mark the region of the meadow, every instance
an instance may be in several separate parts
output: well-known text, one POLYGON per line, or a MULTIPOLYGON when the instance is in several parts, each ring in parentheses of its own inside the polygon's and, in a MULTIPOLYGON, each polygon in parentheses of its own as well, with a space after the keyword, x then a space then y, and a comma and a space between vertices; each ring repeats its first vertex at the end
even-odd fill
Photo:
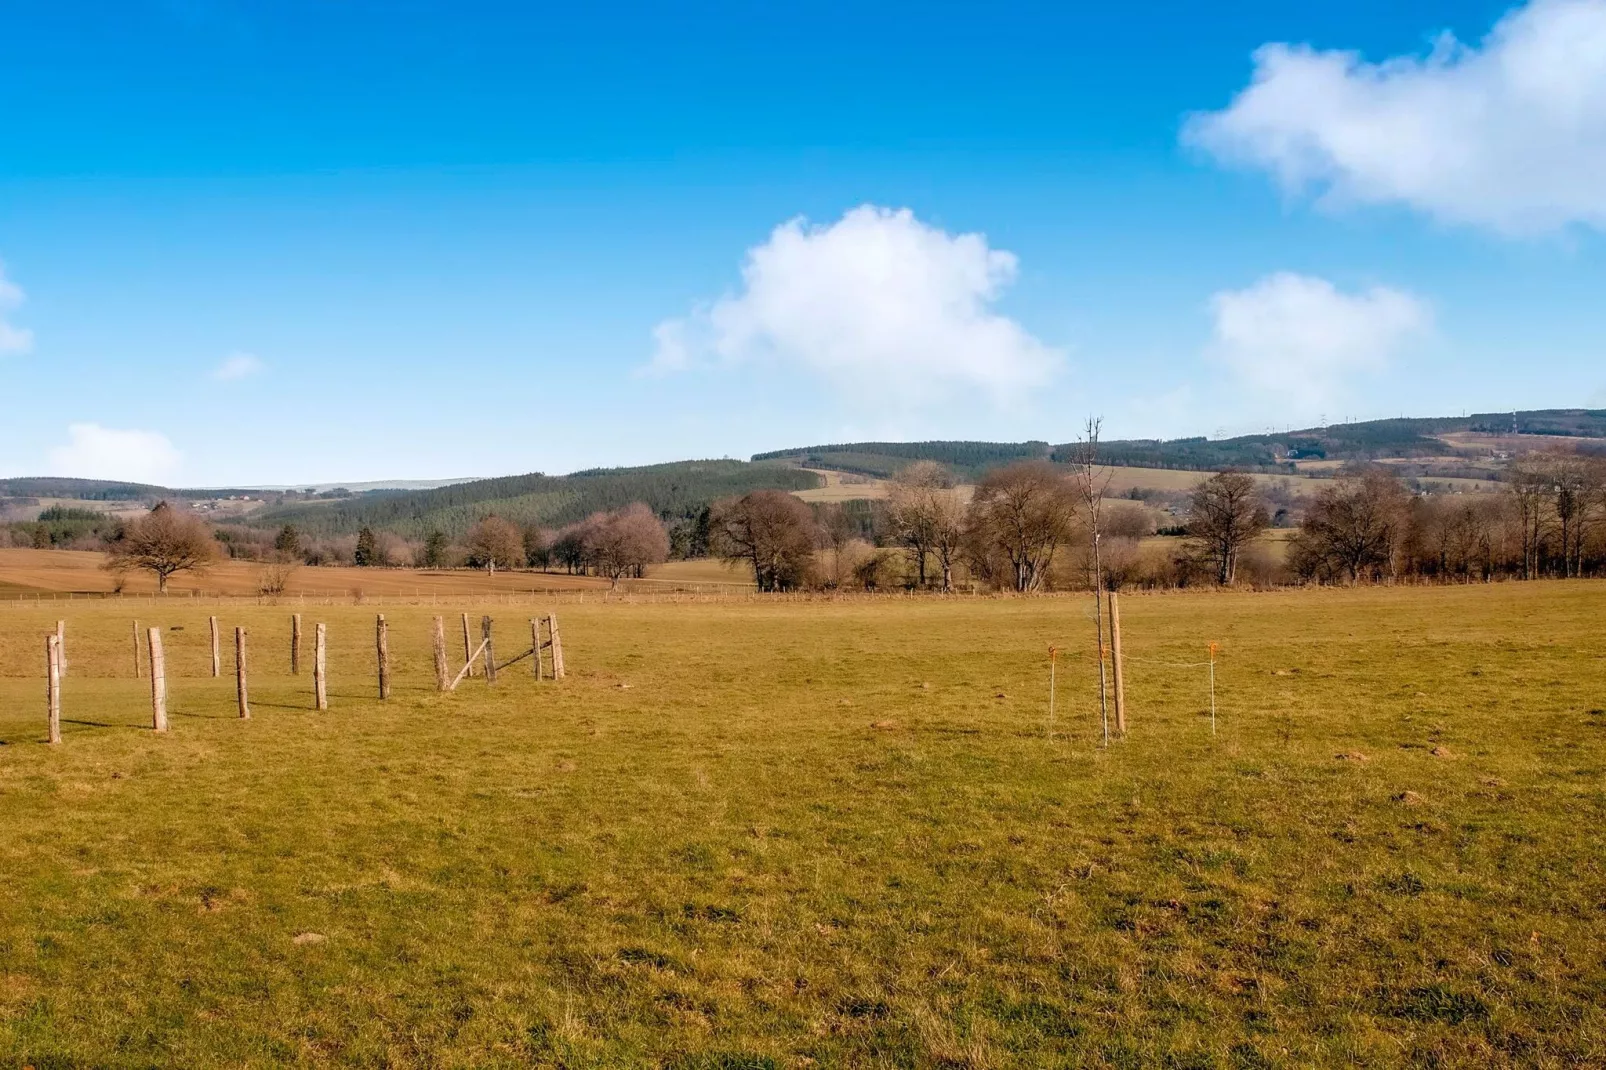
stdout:
POLYGON ((189 598, 0 603, 0 1066, 167 1066, 964 1067, 1570 1066, 1606 1064, 1606 877, 1601 848, 1606 802, 1606 583, 1555 582, 1490 586, 1135 595, 1123 599, 1131 732, 1101 747, 1089 598, 878 597, 561 605, 568 680, 536 682, 524 664, 438 695, 429 665, 430 616, 492 613, 505 657, 543 604, 385 605, 397 684, 388 703, 375 696, 372 606, 207 605, 189 598), (130 618, 166 629, 172 732, 150 731, 147 683, 133 677, 130 618), (292 607, 330 626, 330 710, 311 710, 311 676, 290 676, 286 648, 292 607), (253 718, 236 719, 229 657, 221 680, 209 678, 206 615, 249 628, 253 718), (62 745, 44 741, 43 637, 60 616, 68 633, 62 745), (1209 641, 1219 642, 1215 733, 1203 663, 1209 641), (1064 646, 1050 720, 1047 649, 1064 646))
MULTIPOLYGON (((285 577, 285 597, 349 601, 362 598, 432 600, 472 597, 509 597, 541 592, 600 592, 611 588, 607 578, 554 571, 503 571, 492 573, 477 569, 429 569, 334 566, 297 566, 285 577)), ((64 550, 0 549, 0 599, 44 599, 75 594, 110 595, 120 579, 104 569, 105 553, 64 550)), ((754 589, 750 575, 707 558, 667 562, 651 567, 647 578, 621 580, 621 590, 715 592, 754 589)), ((181 572, 170 578, 170 597, 257 596, 269 566, 260 562, 222 559, 199 572, 181 572)), ((158 586, 149 573, 131 572, 121 581, 128 596, 154 596, 158 586)))

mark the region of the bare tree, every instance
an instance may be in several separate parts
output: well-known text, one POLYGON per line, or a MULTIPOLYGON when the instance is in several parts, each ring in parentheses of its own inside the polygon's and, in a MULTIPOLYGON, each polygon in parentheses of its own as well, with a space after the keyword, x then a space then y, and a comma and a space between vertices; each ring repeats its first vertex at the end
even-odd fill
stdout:
POLYGON ((178 572, 204 570, 218 555, 217 545, 206 523, 194 515, 177 511, 165 501, 159 501, 148 514, 123 524, 108 546, 109 556, 106 567, 114 572, 125 573, 130 570, 148 571, 156 575, 159 593, 166 593, 169 578, 178 572))
POLYGON ((1091 546, 1092 587, 1095 595, 1095 615, 1099 664, 1101 716, 1106 745, 1109 737, 1108 718, 1108 685, 1105 662, 1106 638, 1103 610, 1104 578, 1101 551, 1103 501, 1114 473, 1099 462, 1098 449, 1102 420, 1091 416, 1087 419, 1082 435, 1071 451, 1073 470, 1072 481, 1087 524, 1091 546))
POLYGON ((853 565, 860 556, 860 528, 840 503, 826 503, 819 507, 817 521, 821 546, 829 555, 829 569, 824 581, 826 586, 834 588, 842 586, 851 574, 853 565))
POLYGON ((1359 477, 1345 477, 1322 489, 1308 509, 1301 528, 1290 548, 1294 571, 1315 578, 1342 578, 1351 583, 1394 571, 1396 552, 1402 548, 1409 521, 1409 496, 1396 476, 1384 470, 1373 468, 1359 477))
POLYGON ((581 525, 580 542, 589 562, 616 587, 626 574, 642 575, 648 565, 661 563, 669 557, 669 538, 664 526, 648 506, 638 502, 617 511, 593 514, 581 525))
POLYGON ((887 514, 893 533, 915 566, 918 586, 926 588, 928 559, 935 556, 942 575, 941 590, 946 593, 952 589, 953 566, 958 555, 963 529, 964 510, 947 469, 935 461, 919 461, 904 468, 894 476, 889 488, 887 514))
POLYGON ((482 519, 471 528, 465 539, 469 566, 479 568, 484 568, 493 573, 498 567, 510 569, 516 567, 525 557, 522 534, 518 527, 505 519, 492 515, 482 519))
POLYGON ((1076 505, 1071 489, 1061 472, 1045 461, 1026 461, 991 471, 978 483, 967 514, 967 549, 974 568, 998 580, 998 572, 1006 572, 1008 585, 1021 592, 1040 590, 1058 547, 1070 536, 1075 524, 1076 505))
POLYGON ((711 550, 729 563, 742 562, 752 569, 755 581, 761 591, 784 590, 804 586, 813 571, 813 557, 818 541, 816 525, 810 508, 799 499, 782 491, 762 490, 716 503, 711 514, 711 550))
POLYGON ((1252 476, 1241 472, 1226 471, 1200 482, 1191 494, 1187 519, 1188 534, 1201 542, 1215 566, 1217 583, 1229 587, 1235 580, 1238 562, 1243 550, 1270 525, 1270 517, 1252 476))

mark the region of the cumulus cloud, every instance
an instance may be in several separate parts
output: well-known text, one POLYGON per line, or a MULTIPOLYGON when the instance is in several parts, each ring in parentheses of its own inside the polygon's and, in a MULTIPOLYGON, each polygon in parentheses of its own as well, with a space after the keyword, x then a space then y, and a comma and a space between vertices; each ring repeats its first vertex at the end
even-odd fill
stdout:
POLYGON ((79 423, 68 426, 68 444, 50 450, 50 465, 53 475, 161 484, 177 472, 183 456, 164 435, 152 431, 111 429, 92 423, 79 423))
POLYGON ((255 355, 243 352, 235 352, 228 355, 212 373, 212 378, 219 381, 237 381, 260 373, 266 365, 255 355))
POLYGON ((1352 294, 1343 293, 1325 279, 1280 272, 1266 277, 1244 290, 1219 292, 1210 299, 1214 318, 1214 355, 1234 370, 1246 387, 1298 408, 1303 416, 1324 402, 1339 398, 1353 375, 1381 370, 1402 347, 1432 330, 1432 312, 1423 301, 1405 292, 1380 286, 1352 294))
POLYGON ((1063 356, 992 307, 1018 274, 1015 255, 991 248, 982 234, 952 235, 920 221, 910 212, 866 205, 852 210, 830 226, 812 225, 800 217, 776 227, 765 243, 749 250, 742 271, 742 291, 655 328, 656 351, 650 369, 661 373, 762 361, 801 368, 855 393, 872 391, 879 401, 919 404, 962 390, 980 391, 1002 402, 1048 380, 1063 356))
POLYGON ((1401 56, 1370 64, 1352 51, 1320 51, 1304 45, 1269 44, 1256 51, 1253 81, 1222 111, 1193 116, 1184 128, 1184 140, 1225 161, 1267 169, 1290 191, 1319 189, 1328 203, 1401 203, 1445 221, 1478 225, 1513 234, 1531 234, 1578 224, 1606 231, 1606 0, 1536 0, 1505 15, 1478 46, 1468 46, 1445 33, 1426 56, 1401 56))
POLYGON ((24 299, 23 291, 5 277, 4 267, 0 264, 0 355, 11 353, 22 353, 30 350, 33 342, 33 336, 31 331, 13 326, 7 319, 7 314, 20 306, 24 299))

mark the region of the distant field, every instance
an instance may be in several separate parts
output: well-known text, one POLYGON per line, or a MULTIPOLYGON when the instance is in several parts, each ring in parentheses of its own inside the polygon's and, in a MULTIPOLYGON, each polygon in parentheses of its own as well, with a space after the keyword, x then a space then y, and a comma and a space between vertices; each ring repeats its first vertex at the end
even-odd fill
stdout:
MULTIPOLYGON (((339 567, 299 567, 290 574, 287 596, 346 597, 360 593, 366 597, 458 597, 538 591, 606 590, 610 585, 606 579, 553 572, 517 571, 492 574, 470 569, 428 570, 339 567)), ((89 552, 0 549, 0 598, 23 592, 62 593, 110 593, 115 578, 101 567, 105 555, 89 552)), ((732 572, 716 561, 670 562, 650 569, 647 579, 622 581, 622 589, 656 590, 683 587, 745 588, 753 586, 741 572, 732 572)), ((200 575, 181 573, 170 580, 170 592, 177 596, 199 593, 245 596, 258 594, 265 566, 257 563, 225 560, 200 575)), ((125 588, 128 594, 149 595, 156 591, 155 580, 146 574, 132 573, 125 588)))
MULTIPOLYGON (((1118 466, 1111 468, 1110 496, 1123 496, 1135 489, 1174 492, 1187 492, 1212 474, 1208 472, 1171 469, 1156 469, 1118 466)), ((851 500, 878 500, 887 497, 887 481, 822 470, 809 469, 826 478, 826 485, 812 489, 792 492, 798 497, 808 502, 839 502, 851 500)), ((1264 486, 1286 486, 1291 493, 1301 496, 1317 493, 1327 482, 1316 477, 1256 474, 1254 478, 1264 486)), ((1472 480, 1443 480, 1440 482, 1473 484, 1472 480)), ((967 496, 974 487, 964 486, 959 489, 967 496)))
MULTIPOLYGON (((374 698, 373 612, 350 604, 313 610, 330 628, 331 710, 309 710, 310 680, 286 672, 287 609, 171 600, 140 614, 167 631, 173 732, 149 732, 146 682, 132 678, 126 603, 0 604, 0 1065, 48 1067, 917 1067, 1599 1066, 1606 1062, 1606 871, 1599 845, 1606 808, 1606 584, 1573 582, 1411 589, 1132 596, 1124 601, 1133 733, 1105 751, 1099 743, 1089 604, 1085 598, 950 598, 563 607, 569 681, 536 683, 520 665, 443 697, 429 683, 429 607, 387 607, 397 684, 390 703, 374 698), (254 719, 235 720, 231 680, 207 677, 206 613, 250 629, 254 719), (42 635, 66 618, 65 744, 43 746, 42 635), (1049 720, 1047 648, 1061 647, 1055 717, 1049 720), (1218 640, 1216 734, 1203 661, 1218 640)), ((539 598, 519 607, 463 601, 444 612, 492 613, 509 654, 539 598)))

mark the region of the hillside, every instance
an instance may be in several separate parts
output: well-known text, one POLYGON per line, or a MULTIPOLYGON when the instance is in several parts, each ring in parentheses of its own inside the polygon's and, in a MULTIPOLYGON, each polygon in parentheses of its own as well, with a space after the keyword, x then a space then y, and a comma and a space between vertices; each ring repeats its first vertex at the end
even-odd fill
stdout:
MULTIPOLYGON (((1102 443, 1101 456, 1112 465, 1210 471, 1230 467, 1270 472, 1296 472, 1301 461, 1354 462, 1407 459, 1445 473, 1493 478, 1500 456, 1517 448, 1553 445, 1558 438, 1587 439, 1593 447, 1606 448, 1606 410, 1567 409, 1437 418, 1403 418, 1330 425, 1276 434, 1252 435, 1215 440, 1199 437, 1165 440, 1118 440, 1102 443)), ((1074 444, 935 441, 915 443, 860 442, 813 446, 756 454, 753 461, 775 461, 884 478, 914 460, 934 460, 951 466, 962 479, 972 479, 989 468, 1021 459, 1046 458, 1061 462, 1069 460, 1074 444)))
POLYGON ((726 460, 677 462, 643 467, 587 470, 560 477, 534 474, 480 480, 417 492, 376 492, 338 501, 296 503, 267 509, 250 516, 252 525, 292 524, 305 533, 315 535, 348 534, 366 526, 420 538, 435 530, 451 535, 460 534, 481 518, 492 513, 521 524, 563 525, 594 512, 643 501, 662 516, 691 516, 713 500, 758 489, 806 490, 819 484, 818 476, 791 466, 726 460))

